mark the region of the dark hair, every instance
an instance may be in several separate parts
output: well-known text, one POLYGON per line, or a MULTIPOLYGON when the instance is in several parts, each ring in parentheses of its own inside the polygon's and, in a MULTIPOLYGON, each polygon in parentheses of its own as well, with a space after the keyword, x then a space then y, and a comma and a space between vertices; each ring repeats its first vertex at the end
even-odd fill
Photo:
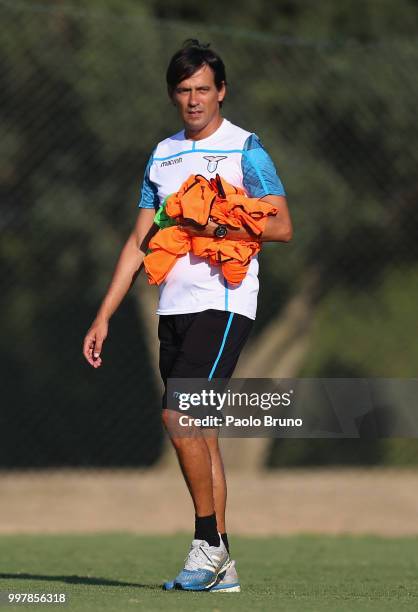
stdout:
POLYGON ((172 96, 174 90, 179 83, 191 76, 205 64, 209 66, 213 71, 215 84, 219 91, 224 83, 226 84, 226 76, 224 63, 218 54, 209 48, 209 44, 203 44, 195 39, 187 39, 180 50, 175 53, 171 59, 167 70, 166 77, 169 95, 172 96))

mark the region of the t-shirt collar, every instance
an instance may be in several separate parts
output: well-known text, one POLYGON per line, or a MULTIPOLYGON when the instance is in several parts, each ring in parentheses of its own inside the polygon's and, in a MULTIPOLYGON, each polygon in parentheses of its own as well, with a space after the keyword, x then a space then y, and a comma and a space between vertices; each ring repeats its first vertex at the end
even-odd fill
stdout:
POLYGON ((185 141, 192 143, 196 143, 196 147, 197 146, 201 147, 202 144, 205 144, 209 142, 213 139, 217 138, 220 134, 225 128, 228 122, 228 120, 222 117, 222 121, 219 127, 209 136, 203 139, 195 140, 187 139, 185 135, 185 130, 183 130, 183 136, 185 141))

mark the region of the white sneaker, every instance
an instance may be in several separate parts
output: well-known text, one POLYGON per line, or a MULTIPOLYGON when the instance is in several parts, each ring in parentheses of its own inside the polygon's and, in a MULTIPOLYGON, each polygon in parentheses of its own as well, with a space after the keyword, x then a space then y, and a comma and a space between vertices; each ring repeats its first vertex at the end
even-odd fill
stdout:
POLYGON ((179 589, 201 591, 209 588, 217 582, 218 576, 226 570, 230 564, 230 558, 226 548, 221 537, 219 547, 211 546, 204 540, 193 540, 189 553, 186 559, 184 568, 179 574, 174 581, 174 588, 179 589))

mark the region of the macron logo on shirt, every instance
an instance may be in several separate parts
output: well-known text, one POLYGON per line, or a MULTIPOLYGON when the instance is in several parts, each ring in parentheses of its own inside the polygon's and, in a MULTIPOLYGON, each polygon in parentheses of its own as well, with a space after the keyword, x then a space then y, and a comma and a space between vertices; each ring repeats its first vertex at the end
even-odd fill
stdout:
POLYGON ((176 158, 169 160, 163 161, 160 165, 160 167, 164 167, 169 166, 180 163, 183 161, 182 157, 178 157, 180 158, 176 158))

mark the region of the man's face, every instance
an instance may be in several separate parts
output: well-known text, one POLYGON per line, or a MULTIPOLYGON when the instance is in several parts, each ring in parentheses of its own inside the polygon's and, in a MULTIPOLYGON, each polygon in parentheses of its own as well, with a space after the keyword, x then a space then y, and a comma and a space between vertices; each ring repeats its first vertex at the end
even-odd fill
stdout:
POLYGON ((178 109, 184 125, 187 136, 203 138, 207 137, 215 131, 220 125, 221 119, 219 104, 225 97, 226 90, 224 83, 219 91, 217 88, 214 79, 214 71, 207 65, 199 69, 190 77, 180 82, 175 89, 172 96, 173 101, 178 109))

